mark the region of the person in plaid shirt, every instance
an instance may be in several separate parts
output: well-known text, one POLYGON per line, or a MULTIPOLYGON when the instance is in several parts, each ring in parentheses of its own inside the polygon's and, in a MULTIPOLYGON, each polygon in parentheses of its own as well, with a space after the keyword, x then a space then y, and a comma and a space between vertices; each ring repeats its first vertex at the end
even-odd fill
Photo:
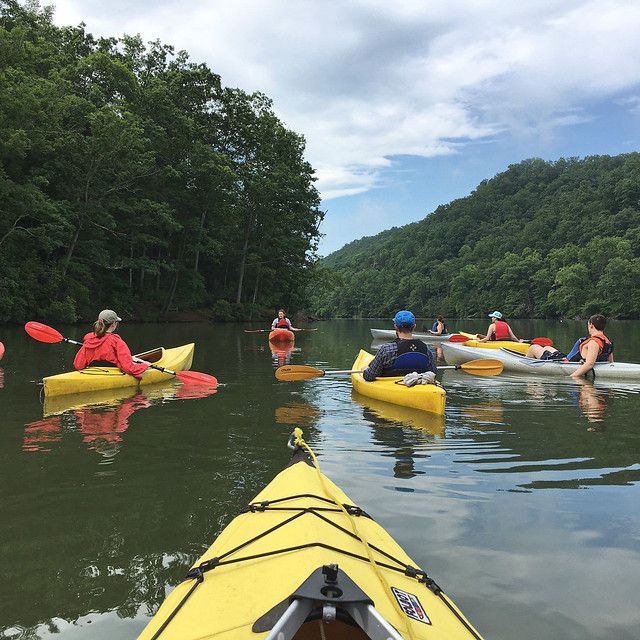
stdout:
POLYGON ((363 368, 363 376, 366 381, 372 381, 379 377, 402 376, 415 371, 419 373, 430 371, 437 374, 437 369, 434 356, 425 343, 420 340, 414 339, 412 334, 416 323, 414 314, 410 311, 402 310, 397 313, 394 318, 394 325, 397 337, 394 341, 381 346, 376 355, 368 367, 363 368))

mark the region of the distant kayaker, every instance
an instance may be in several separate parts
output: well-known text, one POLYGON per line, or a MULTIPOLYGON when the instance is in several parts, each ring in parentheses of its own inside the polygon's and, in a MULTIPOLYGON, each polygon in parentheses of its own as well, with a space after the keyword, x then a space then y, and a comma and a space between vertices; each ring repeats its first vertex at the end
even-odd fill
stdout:
POLYGON ((613 362, 613 342, 603 333, 607 322, 605 316, 596 313, 590 317, 587 323, 588 335, 577 340, 569 353, 565 354, 551 346, 530 345, 527 353, 529 357, 545 360, 559 360, 569 362, 582 362, 581 366, 572 373, 571 377, 577 378, 588 373, 596 362, 613 362))
POLYGON ((383 344, 368 367, 362 369, 364 379, 370 382, 379 377, 402 376, 412 372, 423 373, 430 371, 436 374, 437 370, 435 360, 429 348, 423 341, 413 338, 413 332, 416 322, 414 314, 410 311, 402 310, 395 315, 393 322, 397 337, 393 342, 383 344))
POLYGON ((431 328, 429 331, 430 334, 437 335, 444 335, 448 334, 448 330, 446 324, 442 315, 438 315, 431 328))
POLYGON ((287 318, 284 310, 280 309, 278 312, 278 316, 273 320, 271 325, 272 329, 280 328, 281 329, 287 329, 293 331, 297 331, 292 325, 291 321, 287 318))
POLYGON ((93 327, 93 332, 84 335, 83 345, 78 352, 74 360, 74 367, 78 370, 91 366, 104 366, 117 367, 123 372, 139 379, 148 368, 148 364, 134 363, 130 349, 122 338, 115 334, 121 319, 115 311, 108 309, 101 311, 93 327))
POLYGON ((517 338, 506 321, 503 318, 503 314, 497 310, 488 315, 491 319, 491 323, 488 328, 486 336, 481 334, 477 334, 477 342, 484 342, 492 340, 502 341, 509 340, 520 342, 524 341, 518 338, 517 338))

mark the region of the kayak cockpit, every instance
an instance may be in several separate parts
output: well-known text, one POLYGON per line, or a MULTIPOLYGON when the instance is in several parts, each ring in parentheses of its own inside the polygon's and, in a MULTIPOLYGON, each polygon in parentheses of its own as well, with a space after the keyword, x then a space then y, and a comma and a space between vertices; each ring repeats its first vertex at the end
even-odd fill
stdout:
POLYGON ((288 599, 278 604, 262 616, 254 623, 252 631, 257 633, 271 631, 265 640, 304 640, 321 637, 330 640, 348 639, 353 640, 402 640, 402 636, 389 624, 375 608, 372 601, 348 575, 333 563, 316 569, 288 599))
POLYGON ((160 347, 140 354, 136 354, 135 357, 150 363, 156 363, 161 360, 164 354, 164 348, 160 347))

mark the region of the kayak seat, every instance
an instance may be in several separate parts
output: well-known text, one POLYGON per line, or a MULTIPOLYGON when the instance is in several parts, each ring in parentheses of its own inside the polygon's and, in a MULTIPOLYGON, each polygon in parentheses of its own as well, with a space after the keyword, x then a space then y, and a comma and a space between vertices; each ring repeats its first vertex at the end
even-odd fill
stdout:
POLYGON ((431 360, 426 354, 418 352, 408 352, 397 357, 393 362, 392 367, 381 374, 381 377, 388 377, 403 376, 412 372, 423 373, 431 369, 431 360))
POLYGON ((100 368, 108 367, 113 368, 113 367, 117 368, 117 364, 104 360, 95 360, 97 361, 93 361, 87 365, 87 368, 99 367, 100 368))

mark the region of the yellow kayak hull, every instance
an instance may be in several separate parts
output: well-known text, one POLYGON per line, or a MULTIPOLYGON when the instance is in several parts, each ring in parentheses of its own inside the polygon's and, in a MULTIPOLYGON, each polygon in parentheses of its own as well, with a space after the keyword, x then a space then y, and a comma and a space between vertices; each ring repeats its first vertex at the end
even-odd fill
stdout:
MULTIPOLYGON (((148 369, 139 380, 132 376, 123 373, 116 367, 90 367, 86 369, 45 377, 43 381, 45 396, 56 396, 89 392, 111 389, 134 388, 158 383, 174 378, 170 375, 153 369, 148 369)), ((168 349, 160 348, 137 355, 141 359, 147 360, 156 365, 175 371, 182 371, 189 370, 192 364, 195 343, 190 343, 182 346, 168 349)))
MULTIPOLYGON (((394 404, 430 412, 439 415, 444 415, 445 409, 446 392, 442 387, 435 385, 416 385, 412 387, 407 387, 402 384, 396 384, 402 377, 379 378, 372 382, 367 382, 360 373, 351 374, 353 389, 358 393, 364 396, 394 404)), ((361 349, 351 369, 359 370, 367 366, 375 356, 361 349)))
POLYGON ((472 334, 464 332, 458 332, 462 335, 467 336, 470 338, 467 342, 457 343, 470 347, 474 347, 488 349, 497 349, 506 348, 521 353, 526 354, 530 345, 527 343, 523 343, 507 340, 479 342, 475 337, 475 334, 472 334))
MULTIPOLYGON (((248 509, 229 524, 191 569, 190 575, 171 592, 138 640, 202 640, 212 638, 220 640, 265 639, 279 617, 264 623, 277 605, 288 606, 290 597, 318 569, 328 564, 336 564, 372 601, 375 608, 403 637, 418 640, 455 640, 481 637, 444 593, 438 595, 423 582, 404 573, 406 566, 417 566, 383 528, 365 514, 356 511, 351 500, 298 450, 289 466, 281 472, 256 496, 248 509), (393 590, 413 596, 428 620, 414 620, 395 603, 393 590), (375 565, 371 561, 363 539, 368 543, 375 565), (346 505, 353 513, 347 513, 338 505, 346 505)), ((303 622, 294 638, 367 638, 357 628, 337 621, 328 624, 316 620, 303 622)))

